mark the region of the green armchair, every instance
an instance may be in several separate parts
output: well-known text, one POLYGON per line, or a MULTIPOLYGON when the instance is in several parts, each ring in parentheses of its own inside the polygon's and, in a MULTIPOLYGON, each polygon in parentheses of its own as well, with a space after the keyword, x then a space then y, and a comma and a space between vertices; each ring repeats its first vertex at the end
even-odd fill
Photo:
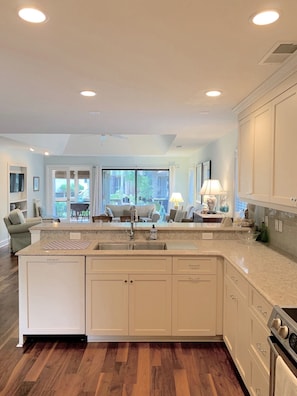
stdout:
POLYGON ((31 227, 41 222, 41 217, 29 218, 25 219, 22 212, 18 209, 11 211, 8 216, 4 217, 4 222, 10 235, 10 247, 13 254, 22 249, 30 245, 31 243, 31 234, 29 230, 31 227))

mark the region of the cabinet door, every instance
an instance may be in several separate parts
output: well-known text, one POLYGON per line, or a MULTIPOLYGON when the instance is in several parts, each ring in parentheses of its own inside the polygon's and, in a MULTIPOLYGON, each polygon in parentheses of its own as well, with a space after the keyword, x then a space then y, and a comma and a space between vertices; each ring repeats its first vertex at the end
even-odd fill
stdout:
POLYGON ((238 193, 239 197, 244 198, 251 198, 251 194, 253 193, 253 167, 254 137, 253 124, 252 117, 248 117, 240 122, 239 128, 238 147, 238 193))
POLYGON ((248 303, 247 298, 243 296, 240 292, 237 292, 236 299, 237 312, 236 315, 236 337, 235 358, 235 362, 240 373, 242 378, 248 387, 249 372, 250 368, 250 361, 248 352, 249 338, 249 316, 248 303))
POLYGON ((103 335, 107 336, 122 335, 128 335, 128 275, 122 274, 91 274, 87 276, 86 311, 86 331, 87 335, 103 335))
POLYGON ((250 365, 250 361, 248 353, 249 339, 248 305, 246 297, 242 295, 238 288, 235 285, 228 277, 225 277, 225 287, 224 310, 224 340, 239 371, 242 378, 248 387, 248 383, 250 365))
POLYGON ((19 261, 19 273, 20 325, 22 334, 85 334, 85 261, 84 257, 70 257, 58 256, 54 257, 22 256, 19 261))
POLYGON ((129 335, 142 336, 160 336, 171 335, 171 275, 134 275, 129 275, 129 335))
POLYGON ((296 170, 296 164, 295 160, 296 156, 297 138, 297 132, 296 128, 297 122, 297 88, 295 87, 282 94, 273 101, 274 117, 275 122, 274 127, 274 140, 273 165, 272 202, 288 206, 297 206, 297 193, 296 170))
POLYGON ((223 333, 223 337, 227 347, 234 360, 235 355, 236 335, 237 310, 237 304, 236 297, 237 293, 235 287, 228 277, 225 277, 224 292, 224 316, 223 333))
POLYGON ((268 105, 261 108, 253 114, 254 134, 254 147, 253 170, 253 199, 264 202, 269 202, 271 190, 270 185, 271 187, 272 147, 272 118, 271 105, 268 105))
POLYGON ((217 297, 216 275, 173 275, 173 286, 172 329, 172 335, 199 336, 209 336, 216 335, 216 323, 217 311, 216 307, 217 297))

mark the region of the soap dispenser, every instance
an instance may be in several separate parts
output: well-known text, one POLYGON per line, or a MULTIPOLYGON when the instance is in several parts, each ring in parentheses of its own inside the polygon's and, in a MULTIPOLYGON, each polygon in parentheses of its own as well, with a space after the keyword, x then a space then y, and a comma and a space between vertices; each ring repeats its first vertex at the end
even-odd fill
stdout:
POLYGON ((150 240, 157 240, 157 230, 154 224, 153 224, 151 229, 150 232, 150 240))

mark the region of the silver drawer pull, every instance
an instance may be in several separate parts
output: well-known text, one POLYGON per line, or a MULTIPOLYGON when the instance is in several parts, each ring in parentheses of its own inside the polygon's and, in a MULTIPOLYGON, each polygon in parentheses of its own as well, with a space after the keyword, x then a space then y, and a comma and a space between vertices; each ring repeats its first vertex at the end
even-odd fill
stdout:
POLYGON ((198 278, 188 277, 189 282, 190 281, 199 282, 208 282, 210 281, 206 279, 206 280, 198 278))
POLYGON ((267 351, 265 351, 267 350, 262 348, 262 344, 261 343, 257 343, 256 345, 259 352, 264 356, 266 356, 267 351))

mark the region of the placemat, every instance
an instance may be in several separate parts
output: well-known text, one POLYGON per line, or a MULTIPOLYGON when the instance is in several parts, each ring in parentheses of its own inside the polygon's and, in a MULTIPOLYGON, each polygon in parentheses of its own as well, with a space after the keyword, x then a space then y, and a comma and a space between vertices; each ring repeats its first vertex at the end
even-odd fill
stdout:
POLYGON ((48 250, 75 250, 86 249, 90 245, 90 241, 72 240, 62 240, 60 241, 51 241, 46 244, 43 248, 43 249, 48 250))

